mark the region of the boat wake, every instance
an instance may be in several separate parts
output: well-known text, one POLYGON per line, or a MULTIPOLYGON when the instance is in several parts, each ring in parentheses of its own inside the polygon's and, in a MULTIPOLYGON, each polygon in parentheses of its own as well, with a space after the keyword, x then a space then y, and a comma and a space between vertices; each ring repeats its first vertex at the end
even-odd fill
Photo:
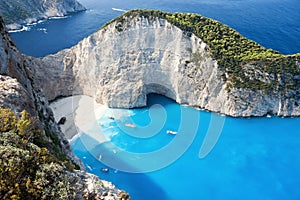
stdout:
POLYGON ((112 8, 112 10, 122 12, 127 12, 127 10, 116 8, 112 8))

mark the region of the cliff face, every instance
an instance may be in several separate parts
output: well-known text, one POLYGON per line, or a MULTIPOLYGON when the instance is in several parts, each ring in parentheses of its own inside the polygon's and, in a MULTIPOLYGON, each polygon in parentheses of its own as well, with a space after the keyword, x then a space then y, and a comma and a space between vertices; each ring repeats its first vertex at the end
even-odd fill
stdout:
POLYGON ((1 39, 0 42, 0 75, 10 75, 9 77, 1 76, 1 80, 0 83, 2 87, 1 88, 0 103, 6 105, 19 112, 26 108, 31 114, 35 114, 35 106, 33 100, 32 102, 33 97, 32 86, 28 78, 27 74, 27 70, 24 65, 24 59, 22 55, 18 51, 14 43, 8 34, 6 29, 3 24, 1 19, 0 28, 1 39), (20 93, 23 98, 22 101, 19 95, 20 93))
POLYGON ((75 0, 30 0, 24 1, 4 0, 0 0, 0 14, 3 18, 9 29, 19 29, 21 24, 28 23, 32 23, 42 19, 45 19, 51 17, 61 17, 73 12, 82 11, 86 9, 79 3, 75 0))
MULTIPOLYGON (((146 94, 153 92, 163 94, 174 99, 180 103, 188 103, 196 105, 198 101, 198 91, 212 84, 215 85, 221 84, 212 80, 218 73, 216 62, 209 57, 209 52, 205 51, 206 44, 195 36, 189 37, 184 34, 180 29, 172 25, 165 20, 154 19, 150 21, 145 18, 135 18, 123 26, 128 30, 120 32, 115 28, 118 24, 114 23, 85 39, 72 49, 63 51, 57 54, 42 58, 43 64, 48 65, 46 73, 55 74, 44 78, 42 73, 37 76, 44 87, 46 96, 51 100, 60 95, 69 95, 81 93, 97 97, 98 102, 107 104, 112 107, 137 107, 146 105, 146 94), (190 61, 192 54, 196 54, 202 58, 201 63, 203 70, 199 71, 194 63, 190 61), (196 82, 193 78, 201 73, 203 73, 203 77, 196 82)), ((40 65, 36 72, 42 72, 44 67, 40 65)))
POLYGON ((3 182, 1 189, 0 199, 20 198, 23 199, 40 199, 41 195, 47 199, 129 199, 128 194, 120 190, 110 183, 101 180, 97 177, 86 172, 82 166, 82 171, 78 171, 70 169, 73 164, 82 165, 72 152, 69 144, 54 119, 52 111, 48 106, 48 100, 46 99, 26 61, 27 58, 21 54, 15 46, 1 18, 0 19, 0 125, 0 162, 3 169, 0 174, 0 178, 3 182), (16 113, 16 117, 20 116, 22 110, 26 110, 33 120, 30 124, 34 124, 34 128, 26 129, 25 133, 19 134, 13 127, 12 129, 6 128, 14 125, 8 125, 9 123, 13 124, 13 120, 9 120, 9 111, 5 108, 9 108, 16 113), (41 160, 38 160, 37 156, 43 156, 41 160), (8 178, 11 177, 17 176, 17 178, 8 178), (26 192, 26 188, 31 191, 26 192), (34 135, 27 137, 30 134, 34 135))
MULTIPOLYGON (((129 14, 124 16, 119 20, 115 20, 92 35, 86 38, 70 49, 64 50, 56 54, 40 59, 31 58, 30 62, 34 69, 35 78, 43 88, 47 99, 52 100, 59 96, 66 96, 78 94, 83 94, 95 97, 99 103, 106 104, 111 107, 133 108, 146 105, 147 93, 157 93, 169 97, 179 103, 185 104, 236 117, 259 116, 270 114, 289 116, 300 115, 300 95, 298 90, 289 90, 285 92, 274 94, 265 94, 264 90, 256 90, 232 86, 231 78, 223 79, 224 72, 212 54, 209 45, 194 34, 181 29, 162 18, 150 16, 133 16, 129 14)), ((268 74, 257 64, 249 62, 242 65, 249 76, 257 76, 260 81, 267 81, 268 74)))

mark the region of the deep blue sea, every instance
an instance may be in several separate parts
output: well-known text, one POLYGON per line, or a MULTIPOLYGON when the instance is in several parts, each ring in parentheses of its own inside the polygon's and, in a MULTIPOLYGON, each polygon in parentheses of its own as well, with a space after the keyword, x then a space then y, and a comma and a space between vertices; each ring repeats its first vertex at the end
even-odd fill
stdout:
POLYGON ((259 43, 268 48, 272 48, 286 54, 296 53, 300 51, 300 44, 299 40, 300 36, 300 0, 189 0, 185 1, 179 0, 153 0, 149 1, 139 0, 79 0, 89 10, 63 19, 52 19, 30 27, 30 31, 24 31, 21 33, 13 33, 12 35, 20 50, 26 54, 34 56, 42 56, 59 51, 61 49, 70 47, 85 37, 94 32, 107 22, 121 14, 123 12, 112 10, 112 8, 127 10, 138 8, 157 9, 170 12, 189 12, 202 14, 204 16, 218 20, 232 27, 247 37, 259 43))
MULTIPOLYGON (((107 142, 99 143, 97 139, 87 133, 72 141, 73 152, 81 158, 89 171, 129 192, 133 200, 193 200, 208 199, 217 200, 222 199, 277 200, 300 200, 300 118, 287 118, 269 117, 249 119, 238 119, 219 115, 179 105, 164 97, 152 94, 148 96, 148 106, 144 108, 127 110, 108 109, 98 121, 99 130, 107 138, 107 142), (100 168, 107 168, 110 172, 103 172, 100 168), (178 133, 174 135, 166 133, 171 131, 178 133)), ((18 47, 23 53, 34 56, 43 56, 71 46, 98 29, 105 23, 123 12, 119 11, 139 8, 158 9, 171 12, 177 11, 198 13, 220 21, 234 28, 245 36, 259 43, 268 48, 272 48, 286 54, 290 54, 300 52, 300 0, 191 0, 187 1, 177 0, 156 0, 148 1, 136 0, 132 1, 124 0, 80 0, 89 10, 61 19, 52 19, 30 26, 28 31, 11 33, 18 47)))

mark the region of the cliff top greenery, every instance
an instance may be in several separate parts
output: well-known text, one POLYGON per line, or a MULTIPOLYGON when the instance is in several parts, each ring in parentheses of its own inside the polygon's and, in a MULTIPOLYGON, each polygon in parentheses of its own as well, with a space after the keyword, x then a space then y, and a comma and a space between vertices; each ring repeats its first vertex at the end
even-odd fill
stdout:
POLYGON ((29 114, 25 111, 21 112, 21 116, 17 116, 11 109, 3 108, 0 104, 0 189, 0 199, 74 199, 78 188, 79 187, 77 177, 67 172, 73 170, 73 167, 70 161, 63 159, 47 148, 48 139, 44 136, 42 131, 37 123, 35 118, 29 116, 29 114))
MULTIPOLYGON (((223 81, 228 81, 228 90, 232 87, 239 88, 248 88, 254 90, 263 90, 266 92, 278 92, 278 90, 286 90, 299 88, 299 81, 294 79, 292 75, 300 75, 300 70, 299 66, 300 58, 300 54, 288 55, 284 55, 277 51, 271 49, 267 49, 259 44, 242 36, 240 33, 226 25, 212 19, 204 17, 198 14, 184 13, 170 13, 154 10, 132 10, 114 19, 105 25, 104 27, 113 22, 121 22, 121 24, 131 17, 160 18, 165 19, 172 24, 183 30, 189 37, 192 33, 204 41, 208 46, 208 50, 217 62, 222 74, 223 81), (274 75, 274 80, 262 81, 261 79, 270 79, 267 77, 261 77, 258 79, 253 78, 255 71, 245 68, 245 64, 252 64, 259 67, 256 70, 262 71, 265 76, 274 75), (284 80, 284 83, 279 84, 278 79, 284 80)), ((117 30, 122 31, 122 27, 118 26, 117 30)))

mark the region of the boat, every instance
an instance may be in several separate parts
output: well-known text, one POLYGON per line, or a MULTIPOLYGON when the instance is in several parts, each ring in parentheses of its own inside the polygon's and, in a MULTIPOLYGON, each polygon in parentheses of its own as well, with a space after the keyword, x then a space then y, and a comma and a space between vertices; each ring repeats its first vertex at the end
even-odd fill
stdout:
POLYGON ((113 116, 109 116, 109 120, 110 119, 114 120, 115 118, 113 116))
POLYGON ((176 135, 178 133, 175 131, 167 130, 166 132, 167 134, 176 135))
POLYGON ((130 123, 126 123, 125 126, 133 128, 137 128, 136 127, 135 125, 130 123))
POLYGON ((109 171, 109 169, 107 168, 100 168, 100 171, 103 172, 108 173, 109 171))

